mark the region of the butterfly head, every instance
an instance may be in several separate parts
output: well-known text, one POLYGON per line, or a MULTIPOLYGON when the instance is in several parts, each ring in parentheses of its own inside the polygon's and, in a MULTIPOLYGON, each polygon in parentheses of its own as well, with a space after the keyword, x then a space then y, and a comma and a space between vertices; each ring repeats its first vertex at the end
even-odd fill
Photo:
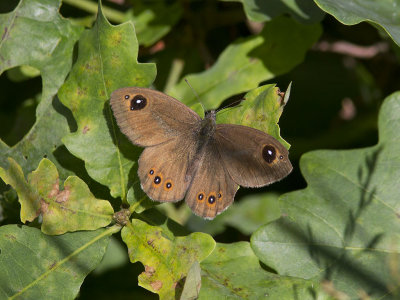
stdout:
POLYGON ((214 110, 210 110, 212 111, 207 111, 205 114, 205 116, 201 123, 200 134, 200 136, 205 136, 203 137, 209 136, 207 137, 213 136, 216 128, 216 111, 214 110))

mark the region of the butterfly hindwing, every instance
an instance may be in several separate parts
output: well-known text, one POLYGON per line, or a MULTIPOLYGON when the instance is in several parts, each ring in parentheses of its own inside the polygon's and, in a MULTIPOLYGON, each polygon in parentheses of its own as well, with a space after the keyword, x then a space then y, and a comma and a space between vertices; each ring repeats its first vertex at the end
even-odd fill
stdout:
POLYGON ((188 205, 196 215, 209 219, 213 219, 217 215, 223 211, 232 204, 238 186, 232 179, 229 174, 225 169, 218 151, 217 146, 212 140, 206 146, 195 162, 193 167, 196 170, 193 175, 185 200, 188 205))

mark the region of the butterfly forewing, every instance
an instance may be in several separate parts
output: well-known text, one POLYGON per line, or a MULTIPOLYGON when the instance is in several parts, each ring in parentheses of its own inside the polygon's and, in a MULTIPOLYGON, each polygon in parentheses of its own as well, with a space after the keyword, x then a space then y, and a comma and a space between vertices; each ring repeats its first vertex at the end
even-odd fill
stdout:
POLYGON ((274 138, 266 133, 253 128, 239 125, 227 124, 218 124, 216 130, 216 139, 221 157, 226 170, 237 184, 247 187, 259 187, 267 185, 280 180, 289 174, 293 168, 288 157, 288 152, 286 148, 274 138))
POLYGON ((118 125, 122 131, 134 144, 145 147, 160 144, 175 138, 183 138, 182 135, 191 131, 195 125, 199 123, 201 119, 195 112, 179 101, 160 92, 145 88, 131 87, 118 89, 112 93, 110 103, 118 125))

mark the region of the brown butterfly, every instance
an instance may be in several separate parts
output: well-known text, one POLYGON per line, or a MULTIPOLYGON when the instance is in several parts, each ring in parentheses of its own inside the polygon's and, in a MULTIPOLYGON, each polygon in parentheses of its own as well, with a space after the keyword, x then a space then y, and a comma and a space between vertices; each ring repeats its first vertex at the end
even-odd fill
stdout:
POLYGON ((162 202, 175 202, 184 198, 194 213, 204 218, 211 219, 225 210, 232 202, 239 185, 247 187, 261 187, 282 179, 291 172, 292 166, 288 158, 288 151, 272 136, 251 127, 229 124, 216 124, 216 111, 207 112, 204 119, 179 101, 163 93, 151 89, 135 87, 117 89, 112 93, 110 103, 120 130, 135 144, 145 148, 140 157, 138 172, 142 188, 151 199, 162 202))

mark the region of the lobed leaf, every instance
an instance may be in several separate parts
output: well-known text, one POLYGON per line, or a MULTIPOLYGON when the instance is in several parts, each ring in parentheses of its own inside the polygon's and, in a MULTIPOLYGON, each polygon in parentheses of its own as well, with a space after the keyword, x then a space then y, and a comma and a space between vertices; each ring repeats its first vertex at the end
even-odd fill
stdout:
POLYGON ((315 289, 314 283, 303 279, 280 276, 270 272, 266 271, 261 267, 258 259, 253 252, 248 242, 238 242, 231 244, 222 244, 218 243, 214 251, 200 264, 202 269, 202 287, 200 291, 199 299, 265 299, 266 297, 270 299, 314 299, 315 289))
POLYGON ((155 293, 159 293, 160 299, 169 299, 175 297, 175 290, 179 281, 186 276, 190 268, 195 261, 201 262, 212 252, 215 246, 215 242, 209 235, 202 233, 193 233, 187 236, 181 237, 172 237, 167 231, 165 234, 161 227, 151 226, 144 222, 133 218, 132 223, 122 229, 122 239, 127 244, 130 259, 132 263, 139 261, 144 265, 145 270, 139 277, 139 285, 155 293))
MULTIPOLYGON (((249 0, 232 0, 243 3, 244 10, 248 19, 254 22, 262 22, 269 21, 276 17, 284 14, 288 14, 296 20, 302 23, 314 23, 319 22, 324 18, 324 14, 312 0, 304 0, 300 1, 292 0, 271 0, 267 1, 249 0)), ((226 1, 233 1, 231 0, 223 0, 226 1)))
POLYGON ((21 166, 25 173, 34 169, 45 155, 56 163, 64 178, 70 173, 58 164, 53 152, 61 143, 61 139, 69 130, 65 117, 61 113, 63 109, 62 105, 54 98, 59 88, 63 83, 71 67, 73 47, 83 28, 72 24, 69 20, 62 18, 58 11, 62 0, 21 0, 17 6, 12 12, 5 14, 0 14, 0 75, 7 69, 25 65, 33 67, 40 71, 42 78, 42 93, 41 100, 36 110, 36 122, 25 137, 18 143, 11 148, 0 140, 0 152, 4 155, 0 156, 0 165, 4 167, 7 163, 6 157, 13 157, 21 166))
POLYGON ((342 0, 314 0, 319 7, 326 12, 334 16, 339 21, 347 25, 354 25, 359 23, 365 21, 375 24, 383 28, 399 47, 400 45, 400 4, 398 0, 370 1, 372 0, 354 0, 350 1, 342 0))
POLYGON ((0 228, 0 269, 0 299, 72 299, 77 296, 81 285, 86 275, 94 269, 100 262, 105 252, 111 234, 118 231, 120 227, 115 227, 108 229, 99 229, 95 231, 70 233, 59 236, 46 236, 37 229, 25 226, 5 225, 0 228))
MULTIPOLYGON (((321 27, 317 25, 301 25, 289 18, 281 17, 265 24, 263 31, 258 35, 238 40, 230 45, 222 52, 217 61, 211 68, 201 73, 185 76, 198 94, 206 109, 215 109, 226 99, 233 95, 256 88, 262 82, 289 71, 303 60, 306 52, 317 40, 321 33, 321 27)), ((172 87, 167 93, 190 106, 197 102, 196 98, 191 89, 188 88, 185 81, 181 80, 178 84, 172 87)))
POLYGON ((58 93, 61 102, 71 110, 77 123, 77 131, 69 134, 62 139, 70 152, 84 161, 89 175, 98 182, 109 187, 113 197, 126 197, 128 186, 132 184, 128 179, 129 173, 137 159, 140 149, 134 146, 120 133, 114 120, 108 102, 110 95, 115 89, 128 86, 148 86, 154 79, 156 71, 154 64, 141 64, 137 62, 138 46, 133 25, 129 22, 113 27, 105 18, 99 5, 98 16, 93 28, 84 32, 79 41, 79 52, 77 60, 67 80, 58 93))
POLYGON ((49 159, 43 159, 36 170, 28 175, 28 180, 26 181, 21 168, 13 159, 9 158, 9 169, 7 170, 0 168, 0 177, 8 184, 12 185, 18 194, 21 205, 21 220, 24 224, 27 220, 31 222, 37 217, 41 215, 43 219, 42 224, 42 232, 48 234, 62 234, 69 231, 88 230, 94 230, 106 226, 111 222, 114 211, 110 203, 105 200, 99 200, 94 197, 85 183, 79 178, 75 176, 68 177, 64 184, 64 191, 59 191, 59 176, 55 166, 49 159))
POLYGON ((357 297, 361 291, 374 298, 395 298, 399 296, 399 284, 396 276, 400 271, 399 259, 400 253, 399 191, 400 181, 400 142, 400 91, 388 97, 383 103, 379 116, 379 143, 375 146, 362 149, 339 151, 316 151, 304 155, 299 164, 308 185, 306 189, 282 195, 281 205, 282 217, 277 221, 260 228, 251 238, 251 246, 261 261, 276 270, 279 274, 307 278, 318 278, 331 281, 336 289, 345 293, 352 298, 357 297))
MULTIPOLYGON (((291 147, 285 140, 281 138, 278 123, 280 117, 286 104, 282 95, 280 92, 279 88, 275 87, 275 84, 269 84, 252 90, 245 95, 243 100, 238 107, 234 107, 223 110, 217 115, 217 123, 229 123, 242 125, 252 127, 268 133, 274 137, 288 149, 291 147)), ((290 94, 290 86, 286 93, 290 94)))
POLYGON ((147 47, 152 45, 166 35, 179 20, 182 16, 183 11, 181 2, 166 3, 163 1, 155 1, 151 2, 145 1, 131 1, 133 5, 133 10, 128 11, 128 15, 134 24, 139 44, 147 47))

